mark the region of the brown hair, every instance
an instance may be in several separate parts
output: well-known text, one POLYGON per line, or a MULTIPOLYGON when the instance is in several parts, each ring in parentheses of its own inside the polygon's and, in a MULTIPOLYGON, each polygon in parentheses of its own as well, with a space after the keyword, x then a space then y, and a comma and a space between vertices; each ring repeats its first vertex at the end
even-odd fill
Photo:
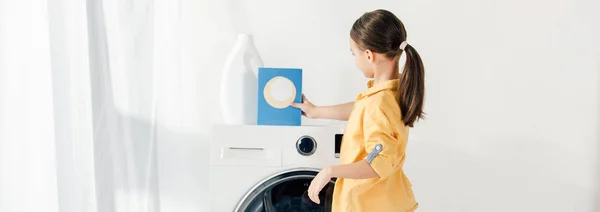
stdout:
MULTIPOLYGON (((379 9, 374 11, 368 12, 363 15, 355 21, 350 32, 351 39, 363 49, 367 49, 373 52, 384 54, 389 59, 399 59, 403 51, 399 48, 402 42, 406 41, 407 35, 404 25, 394 14, 386 10, 379 9)), ((406 53, 406 63, 402 72, 399 77, 398 100, 402 115, 402 120, 406 126, 413 127, 415 121, 424 117, 423 109, 425 88, 424 81, 424 67, 421 59, 417 51, 409 44, 403 49, 406 53)), ((396 62, 396 69, 398 69, 398 62, 396 62)))

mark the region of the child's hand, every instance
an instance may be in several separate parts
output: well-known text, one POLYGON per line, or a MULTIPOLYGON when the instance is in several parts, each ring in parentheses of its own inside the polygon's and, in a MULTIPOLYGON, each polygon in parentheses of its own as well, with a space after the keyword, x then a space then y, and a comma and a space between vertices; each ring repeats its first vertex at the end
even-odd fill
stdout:
POLYGON ((311 183, 308 190, 308 195, 310 199, 314 202, 318 204, 320 204, 319 194, 320 192, 324 187, 326 185, 330 182, 331 178, 331 172, 329 168, 325 168, 319 172, 311 182, 311 183))
POLYGON ((317 107, 310 102, 305 96, 303 93, 302 98, 303 99, 302 103, 298 103, 292 102, 291 105, 293 107, 298 108, 302 110, 302 115, 306 116, 308 118, 317 118, 317 107))

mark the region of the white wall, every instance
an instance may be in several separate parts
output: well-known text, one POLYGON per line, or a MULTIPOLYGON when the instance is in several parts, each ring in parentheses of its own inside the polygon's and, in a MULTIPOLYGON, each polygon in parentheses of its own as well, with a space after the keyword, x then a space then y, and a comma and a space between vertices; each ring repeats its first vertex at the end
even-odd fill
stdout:
MULTIPOLYGON (((353 21, 364 12, 378 8, 385 8, 397 14, 407 27, 409 41, 421 54, 425 63, 427 78, 427 119, 416 126, 411 136, 406 168, 423 211, 600 211, 598 191, 600 164, 600 39, 600 15, 595 9, 600 8, 600 2, 591 0, 516 1, 450 1, 436 0, 395 3, 391 1, 342 1, 292 1, 263 0, 241 1, 202 1, 182 0, 183 68, 189 74, 186 79, 187 85, 196 90, 180 97, 199 100, 189 102, 195 109, 190 111, 197 118, 181 127, 195 133, 159 144, 159 157, 161 204, 163 211, 202 211, 208 197, 206 137, 209 125, 220 122, 218 93, 221 69, 239 31, 254 34, 257 48, 267 66, 304 68, 304 92, 314 103, 322 105, 350 101, 363 89, 366 81, 354 66, 348 44, 348 34, 353 21)), ((320 122, 306 119, 305 124, 320 122)))

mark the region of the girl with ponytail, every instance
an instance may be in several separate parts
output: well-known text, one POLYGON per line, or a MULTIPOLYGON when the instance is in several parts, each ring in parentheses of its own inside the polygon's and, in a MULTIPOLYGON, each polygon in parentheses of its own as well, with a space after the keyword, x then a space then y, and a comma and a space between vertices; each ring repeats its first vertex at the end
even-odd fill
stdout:
POLYGON ((402 22, 392 13, 386 10, 375 10, 364 14, 355 21, 350 32, 350 48, 357 66, 366 78, 370 78, 367 89, 357 95, 356 101, 332 106, 315 106, 304 97, 302 103, 293 103, 292 106, 300 108, 305 116, 312 118, 326 118, 348 121, 341 145, 340 165, 323 168, 312 181, 307 193, 310 199, 316 203, 320 203, 319 194, 324 186, 333 178, 337 178, 333 196, 333 211, 375 211, 382 212, 413 211, 419 206, 412 191, 412 185, 404 173, 403 168, 409 131, 424 114, 423 110, 425 86, 424 67, 420 56, 414 47, 408 43, 406 30, 402 22), (406 54, 406 62, 403 69, 398 66, 401 54, 406 54))

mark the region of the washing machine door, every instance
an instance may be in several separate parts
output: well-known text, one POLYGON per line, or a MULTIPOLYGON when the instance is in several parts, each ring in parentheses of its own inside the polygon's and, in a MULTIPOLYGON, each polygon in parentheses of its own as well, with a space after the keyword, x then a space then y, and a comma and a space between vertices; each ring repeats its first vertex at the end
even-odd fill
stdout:
POLYGON ((307 195, 307 191, 311 181, 318 174, 318 169, 303 168, 298 169, 293 169, 278 173, 265 179, 253 187, 241 200, 234 211, 237 212, 296 212, 330 212, 333 191, 335 180, 330 181, 321 191, 319 195, 321 204, 316 204, 309 199, 307 195))

